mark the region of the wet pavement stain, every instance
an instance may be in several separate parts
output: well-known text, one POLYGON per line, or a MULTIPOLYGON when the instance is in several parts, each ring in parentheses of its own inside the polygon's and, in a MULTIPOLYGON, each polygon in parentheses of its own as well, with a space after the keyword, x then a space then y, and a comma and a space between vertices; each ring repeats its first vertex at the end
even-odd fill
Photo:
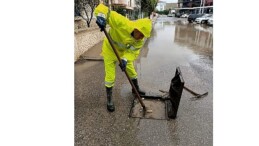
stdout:
MULTIPOLYGON (((199 93, 209 92, 208 96, 201 99, 193 101, 190 93, 183 91, 176 120, 158 120, 131 118, 128 117, 130 110, 133 97, 131 93, 131 88, 124 73, 123 74, 118 66, 116 72, 116 80, 113 92, 114 101, 116 108, 115 112, 111 113, 107 112, 106 107, 106 96, 104 84, 104 67, 102 61, 78 61, 75 65, 75 146, 98 145, 110 145, 114 146, 121 145, 148 146, 152 145, 175 146, 185 146, 190 145, 205 146, 212 145, 213 139, 213 28, 197 24, 189 24, 185 18, 159 17, 156 22, 150 39, 147 40, 145 45, 142 49, 139 59, 135 63, 136 69, 138 73, 140 87, 144 89, 149 95, 159 95, 163 94, 158 90, 163 90, 168 91, 177 66, 180 67, 186 86, 199 93)), ((100 47, 94 47, 96 51, 99 58, 100 47)))

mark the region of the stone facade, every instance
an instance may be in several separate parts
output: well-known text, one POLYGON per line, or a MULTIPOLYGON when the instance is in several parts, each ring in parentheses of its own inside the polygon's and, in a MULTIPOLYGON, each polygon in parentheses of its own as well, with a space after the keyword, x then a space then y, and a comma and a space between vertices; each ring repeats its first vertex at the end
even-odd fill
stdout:
POLYGON ((96 44, 103 40, 104 36, 104 33, 99 31, 101 30, 98 28, 95 29, 91 30, 85 30, 78 33, 75 33, 74 39, 75 47, 74 57, 74 61, 77 61, 81 55, 96 44))
POLYGON ((75 26, 74 35, 74 62, 78 60, 80 56, 90 48, 104 39, 104 35, 105 36, 103 32, 100 32, 100 30, 96 24, 95 23, 95 19, 92 20, 90 26, 91 26, 90 28, 86 27, 86 23, 83 19, 77 18, 76 20, 75 18, 75 23, 74 28, 75 26))

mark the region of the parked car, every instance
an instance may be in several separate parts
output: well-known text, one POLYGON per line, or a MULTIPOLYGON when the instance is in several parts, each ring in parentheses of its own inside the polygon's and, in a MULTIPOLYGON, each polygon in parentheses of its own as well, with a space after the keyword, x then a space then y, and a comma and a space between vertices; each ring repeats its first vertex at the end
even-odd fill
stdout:
POLYGON ((183 18, 188 18, 189 15, 188 14, 184 14, 179 17, 183 18))
POLYGON ((208 19, 213 15, 211 14, 204 14, 204 15, 195 19, 195 22, 199 24, 199 23, 202 24, 207 23, 208 19))
POLYGON ((180 18, 181 14, 178 12, 179 13, 175 13, 175 17, 180 18))
POLYGON ((173 17, 173 15, 174 14, 168 13, 167 17, 173 17))
POLYGON ((187 19, 189 23, 190 23, 194 22, 196 18, 203 16, 205 14, 191 14, 187 17, 189 18, 187 19))
POLYGON ((213 16, 209 18, 208 21, 207 25, 212 26, 213 26, 213 16))

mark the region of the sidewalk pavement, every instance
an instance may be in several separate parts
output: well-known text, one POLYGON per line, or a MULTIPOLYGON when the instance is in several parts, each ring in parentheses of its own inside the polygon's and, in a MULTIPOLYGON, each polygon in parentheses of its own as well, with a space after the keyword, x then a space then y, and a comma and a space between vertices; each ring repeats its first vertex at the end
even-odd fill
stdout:
POLYGON ((80 58, 82 59, 91 60, 103 60, 103 56, 102 58, 101 54, 103 41, 100 41, 100 42, 96 44, 92 47, 87 50, 89 51, 84 52, 81 56, 80 58))

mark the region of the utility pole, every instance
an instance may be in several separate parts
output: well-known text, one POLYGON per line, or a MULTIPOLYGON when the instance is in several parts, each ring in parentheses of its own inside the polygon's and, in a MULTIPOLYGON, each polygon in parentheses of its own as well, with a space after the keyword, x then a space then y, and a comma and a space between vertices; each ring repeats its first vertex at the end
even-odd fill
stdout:
POLYGON ((138 20, 139 19, 143 18, 142 17, 141 4, 141 0, 137 0, 139 8, 138 20))
POLYGON ((113 4, 112 0, 109 1, 109 0, 108 1, 109 3, 109 9, 112 10, 112 6, 113 4))
POLYGON ((204 13, 205 0, 203 2, 203 8, 202 11, 203 9, 202 14, 204 13))
POLYGON ((201 13, 201 8, 203 0, 200 0, 200 6, 199 13, 201 13))

